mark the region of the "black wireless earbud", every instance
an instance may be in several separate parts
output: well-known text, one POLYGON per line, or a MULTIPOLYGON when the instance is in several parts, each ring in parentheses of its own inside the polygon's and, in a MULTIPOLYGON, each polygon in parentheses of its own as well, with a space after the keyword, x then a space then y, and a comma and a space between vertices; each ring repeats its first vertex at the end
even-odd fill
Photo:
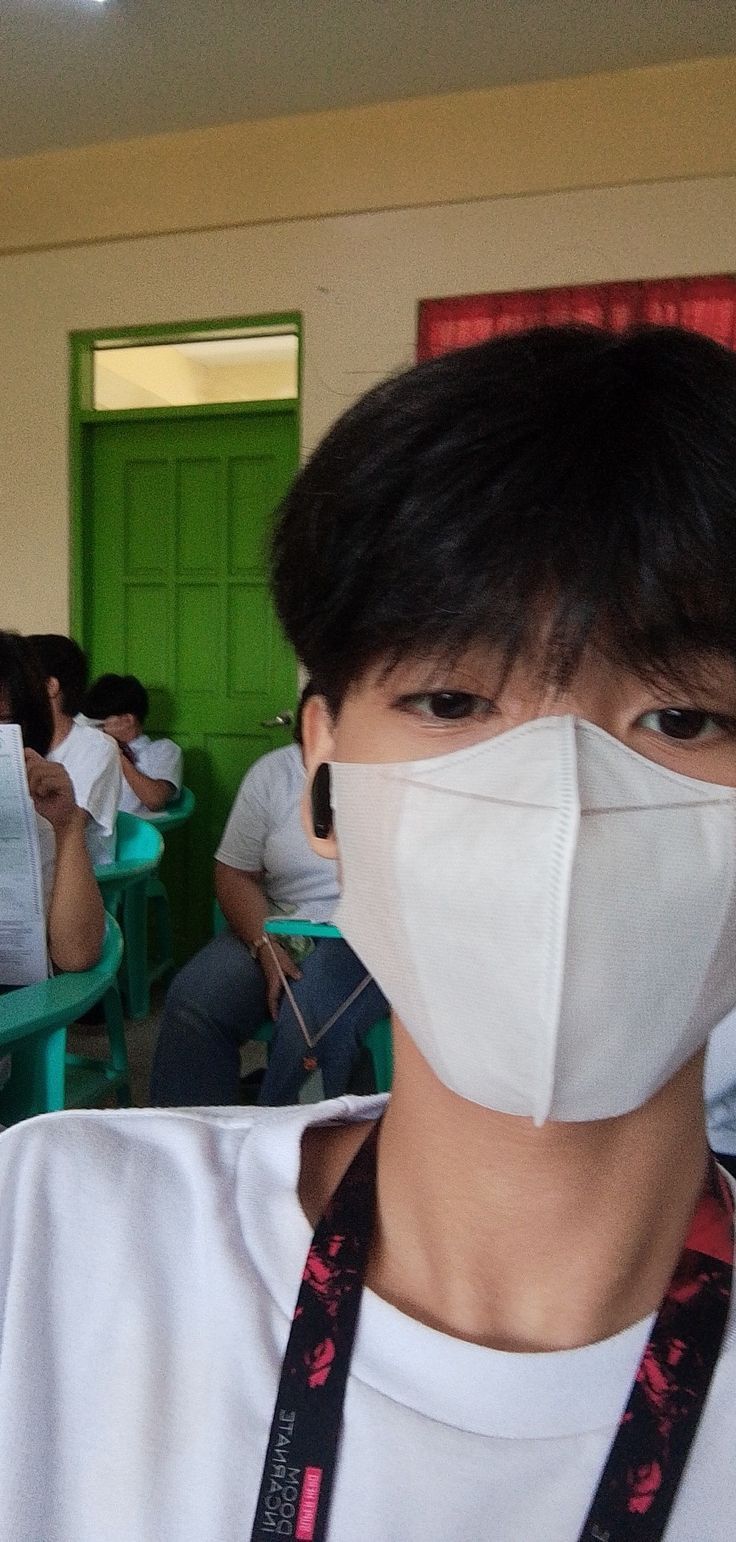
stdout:
POLYGON ((332 832, 333 824, 331 801, 331 785, 330 768, 327 763, 321 763, 316 770, 311 787, 311 809, 314 834, 319 839, 328 839, 332 832))

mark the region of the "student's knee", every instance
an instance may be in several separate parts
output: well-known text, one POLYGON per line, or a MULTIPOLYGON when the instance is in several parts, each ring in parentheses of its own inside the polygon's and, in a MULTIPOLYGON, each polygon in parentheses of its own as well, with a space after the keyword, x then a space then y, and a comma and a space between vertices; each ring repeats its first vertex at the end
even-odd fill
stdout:
POLYGON ((244 1039, 248 1037, 250 1018, 254 1019, 257 1028, 265 1009, 265 985, 259 966, 252 958, 244 944, 232 934, 225 934, 213 939, 182 967, 173 980, 166 998, 163 1019, 168 1022, 207 1022, 236 1033, 244 1039))

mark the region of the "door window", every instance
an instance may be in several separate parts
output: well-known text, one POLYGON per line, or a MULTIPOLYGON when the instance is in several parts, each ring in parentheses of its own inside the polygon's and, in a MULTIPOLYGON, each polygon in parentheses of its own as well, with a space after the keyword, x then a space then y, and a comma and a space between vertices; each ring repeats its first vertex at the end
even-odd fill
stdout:
POLYGON ((127 346, 97 344, 93 350, 93 404, 95 410, 117 410, 272 400, 294 400, 298 394, 298 337, 293 331, 251 332, 247 335, 170 343, 127 346))

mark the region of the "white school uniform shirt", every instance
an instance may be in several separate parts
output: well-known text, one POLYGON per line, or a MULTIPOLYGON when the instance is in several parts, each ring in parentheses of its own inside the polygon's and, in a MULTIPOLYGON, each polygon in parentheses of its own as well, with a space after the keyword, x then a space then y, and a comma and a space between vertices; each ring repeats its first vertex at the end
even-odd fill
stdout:
MULTIPOLYGON (((297 1194, 301 1136, 308 1125, 374 1119, 384 1100, 347 1098, 294 1108, 89 1111, 50 1115, 12 1128, 0 1137, 0 1483, 4 1536, 24 1542, 249 1542, 282 1361, 311 1234, 297 1194)), ((424 1326, 366 1289, 350 1368, 328 1533, 329 1542, 527 1542, 576 1542, 618 1425, 653 1320, 648 1318, 610 1339, 572 1351, 514 1354, 467 1343, 424 1326)), ((732 1311, 722 1352, 666 1532, 667 1542, 725 1542, 734 1535, 733 1453, 736 1448, 736 1341, 732 1311)), ((283 1527, 274 1535, 290 1535, 286 1495, 283 1527)))
POLYGON ((91 816, 86 827, 87 848, 93 864, 105 864, 115 859, 115 823, 120 797, 121 781, 120 760, 118 746, 112 738, 99 730, 74 721, 69 733, 60 745, 50 751, 47 758, 65 766, 71 780, 77 804, 91 816))
MULTIPOLYGON (((56 843, 55 832, 49 821, 36 812, 35 816, 38 834, 44 915, 48 918, 53 888, 56 860, 56 843)), ((11 1072, 12 1056, 0 1054, 0 1089, 4 1086, 11 1072)))
MULTIPOLYGON (((181 791, 183 776, 183 757, 181 749, 170 739, 164 738, 153 740, 146 734, 141 734, 129 743, 128 748, 133 755, 136 768, 150 778, 164 780, 170 783, 173 789, 172 798, 181 791)), ((119 808, 142 818, 151 818, 155 811, 149 810, 137 796, 123 774, 119 808)))
POLYGON ((245 872, 264 872, 264 887, 274 910, 320 922, 330 921, 339 897, 337 862, 319 857, 312 851, 301 824, 300 807, 306 780, 306 775, 299 745, 293 744, 264 755, 249 769, 240 786, 216 854, 216 861, 245 872))
POLYGON ((48 917, 53 889, 56 860, 56 842, 55 831, 47 819, 36 813, 36 820, 39 842, 44 913, 48 917))

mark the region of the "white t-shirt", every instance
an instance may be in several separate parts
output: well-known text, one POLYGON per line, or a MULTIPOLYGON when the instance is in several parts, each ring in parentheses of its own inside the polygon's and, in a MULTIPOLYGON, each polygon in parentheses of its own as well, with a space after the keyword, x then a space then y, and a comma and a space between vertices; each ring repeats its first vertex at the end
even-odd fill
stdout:
POLYGON ((114 740, 98 729, 87 727, 75 721, 65 740, 48 754, 47 759, 64 765, 72 783, 77 804, 91 815, 86 830, 87 846, 92 864, 105 864, 115 859, 115 822, 120 799, 121 777, 118 748, 114 740))
POLYGON ((56 861, 56 839, 54 829, 48 820, 36 812, 36 820, 39 843, 44 911, 48 919, 49 910, 52 896, 56 861))
POLYGON ((311 850, 301 823, 300 810, 306 775, 299 746, 294 744, 264 755, 249 769, 240 786, 215 857, 224 865, 246 872, 264 871, 264 888, 275 910, 321 922, 330 920, 339 896, 337 862, 319 857, 311 850))
MULTIPOLYGON (((169 782, 174 790, 172 797, 180 793, 183 777, 183 757, 181 749, 171 739, 163 738, 155 740, 142 733, 127 746, 133 754, 136 768, 144 775, 169 782)), ((119 808, 142 818, 152 817, 156 811, 150 810, 141 802, 123 775, 119 808)))
MULTIPOLYGON (((376 1117, 384 1100, 344 1098, 327 1103, 279 1109, 73 1111, 18 1125, 0 1137, 0 1484, 4 1536, 22 1542, 248 1542, 286 1342, 311 1234, 297 1197, 301 1137, 306 1125, 376 1117)), ((630 1389, 652 1318, 586 1349, 519 1355, 478 1347, 427 1328, 365 1290, 350 1371, 329 1530, 329 1542, 528 1542, 576 1542, 630 1389)), ((733 1454, 736 1447, 736 1338, 732 1313, 723 1350, 666 1534, 667 1542, 724 1542, 734 1535, 733 1454)))
MULTIPOLYGON (((53 889, 56 859, 56 844, 55 831, 48 820, 36 813, 35 817, 37 826, 39 845, 44 915, 48 918, 53 889)), ((0 1053, 0 1089, 5 1085, 11 1070, 11 1056, 0 1053)), ((51 967, 49 960, 49 972, 51 967)))

